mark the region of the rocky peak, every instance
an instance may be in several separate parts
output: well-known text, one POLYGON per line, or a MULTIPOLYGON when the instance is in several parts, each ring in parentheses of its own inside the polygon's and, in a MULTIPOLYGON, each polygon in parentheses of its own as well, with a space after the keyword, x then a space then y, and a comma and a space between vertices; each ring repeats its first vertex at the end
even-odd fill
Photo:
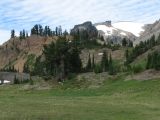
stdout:
POLYGON ((112 22, 113 21, 109 20, 104 22, 93 24, 96 26, 100 25, 104 25, 108 27, 112 27, 112 22))
POLYGON ((97 29, 96 28, 92 23, 93 22, 88 21, 81 24, 73 26, 75 27, 71 30, 71 35, 80 34, 84 32, 88 33, 88 34, 90 38, 94 38, 97 37, 98 33, 97 29))

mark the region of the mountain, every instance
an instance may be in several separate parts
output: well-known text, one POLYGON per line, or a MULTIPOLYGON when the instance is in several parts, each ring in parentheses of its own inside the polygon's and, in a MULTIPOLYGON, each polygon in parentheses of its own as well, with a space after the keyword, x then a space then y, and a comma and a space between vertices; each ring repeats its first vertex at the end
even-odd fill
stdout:
POLYGON ((95 38, 97 37, 98 33, 97 29, 96 28, 92 23, 92 22, 89 21, 82 24, 76 25, 75 25, 73 29, 71 29, 71 35, 80 34, 78 35, 84 34, 90 38, 90 39, 95 38))
POLYGON ((144 30, 143 26, 144 28, 144 24, 141 23, 129 22, 122 21, 122 22, 113 23, 113 27, 118 29, 123 30, 127 32, 129 32, 136 36, 137 37, 139 37, 144 30))
POLYGON ((152 35, 155 35, 156 39, 160 33, 160 20, 157 21, 152 24, 148 24, 144 26, 144 32, 139 36, 141 37, 137 38, 137 41, 136 39, 135 44, 139 43, 141 41, 145 41, 151 38, 152 35))
POLYGON ((108 39, 113 41, 114 42, 121 43, 122 39, 124 38, 131 39, 129 40, 134 41, 140 36, 141 32, 145 31, 143 30, 143 26, 145 25, 141 24, 132 22, 121 22, 113 23, 112 25, 111 21, 105 21, 107 22, 98 23, 94 24, 97 29, 99 33, 99 35, 103 36, 106 41, 108 40, 108 39))
MULTIPOLYGON (((92 39, 97 38, 98 34, 104 37, 106 42, 111 39, 114 43, 121 43, 122 39, 125 38, 132 40, 136 44, 140 42, 141 41, 148 40, 154 33, 156 37, 159 35, 160 31, 160 20, 152 24, 145 25, 137 23, 131 22, 121 22, 113 23, 109 21, 93 24, 89 21, 78 25, 75 25, 73 29, 71 30, 71 34, 70 39, 71 41, 74 34, 80 34, 82 41, 84 36, 87 37, 92 40, 92 39)), ((23 71, 24 63, 31 58, 35 58, 42 54, 43 46, 43 45, 48 44, 52 42, 57 40, 57 36, 48 37, 44 36, 42 36, 32 35, 25 39, 26 40, 21 40, 17 37, 11 39, 5 43, 1 46, 0 47, 0 69, 5 68, 9 66, 14 66, 17 71, 18 69, 21 73, 23 71)), ((100 38, 96 39, 99 40, 99 39, 100 38)))

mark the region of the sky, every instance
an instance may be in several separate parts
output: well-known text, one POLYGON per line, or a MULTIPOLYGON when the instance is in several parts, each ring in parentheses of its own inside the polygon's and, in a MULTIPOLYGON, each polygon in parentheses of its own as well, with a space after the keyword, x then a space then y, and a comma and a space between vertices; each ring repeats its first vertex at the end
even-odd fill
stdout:
POLYGON ((112 20, 113 22, 124 21, 130 21, 147 24, 149 23, 153 23, 155 21, 160 19, 160 0, 0 0, 0 44, 4 43, 6 41, 10 38, 10 32, 11 28, 16 30, 16 34, 18 35, 20 30, 25 29, 29 32, 32 27, 36 24, 49 25, 52 29, 56 27, 57 26, 61 25, 63 29, 65 29, 69 30, 74 27, 74 25, 82 23, 86 21, 91 21, 94 23, 103 22, 107 20, 112 20))

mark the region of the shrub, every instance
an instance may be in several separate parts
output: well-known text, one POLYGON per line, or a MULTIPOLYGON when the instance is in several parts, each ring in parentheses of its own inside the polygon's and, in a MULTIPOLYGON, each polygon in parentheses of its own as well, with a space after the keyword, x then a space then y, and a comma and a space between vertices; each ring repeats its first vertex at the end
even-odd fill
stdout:
POLYGON ((32 79, 30 79, 29 82, 30 85, 33 85, 34 83, 32 79))
POLYGON ((143 67, 140 65, 134 65, 132 68, 133 73, 139 73, 143 71, 143 67))
POLYGON ((15 74, 14 80, 14 84, 20 84, 20 82, 18 78, 17 78, 15 74))
POLYGON ((102 73, 102 68, 100 64, 96 64, 94 68, 94 72, 97 73, 95 74, 102 73))

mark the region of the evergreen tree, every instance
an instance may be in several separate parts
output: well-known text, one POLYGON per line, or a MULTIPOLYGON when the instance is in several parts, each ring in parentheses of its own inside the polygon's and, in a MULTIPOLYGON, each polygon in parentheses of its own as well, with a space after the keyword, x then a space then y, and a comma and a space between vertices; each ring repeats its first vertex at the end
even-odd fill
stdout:
POLYGON ((58 27, 56 27, 55 31, 55 35, 58 36, 58 27))
POLYGON ((114 75, 115 73, 113 65, 112 57, 110 53, 109 62, 109 73, 110 75, 114 75))
POLYGON ((34 26, 35 30, 35 34, 38 35, 39 35, 39 25, 37 24, 34 26))
POLYGON ((39 25, 39 35, 42 36, 43 36, 43 29, 42 25, 39 25))
POLYGON ((160 33, 157 39, 158 46, 160 44, 160 33))
POLYGON ((129 40, 128 47, 133 47, 133 42, 129 40))
POLYGON ((44 31, 44 36, 48 36, 48 26, 45 26, 44 31))
POLYGON ((109 67, 109 64, 108 61, 109 63, 108 58, 108 53, 107 55, 106 51, 104 51, 103 54, 101 62, 101 66, 104 72, 108 71, 109 67))
POLYGON ((45 71, 44 67, 45 69, 45 63, 43 62, 41 62, 41 56, 40 56, 36 58, 36 61, 34 67, 34 71, 32 73, 35 75, 44 75, 46 71, 45 71))
POLYGON ((70 68, 70 72, 74 73, 78 73, 81 72, 82 65, 81 60, 79 55, 79 51, 77 47, 75 47, 71 48, 71 50, 69 52, 70 56, 69 54, 70 57, 68 58, 69 60, 70 65, 71 63, 70 68))
POLYGON ((87 71, 91 71, 92 68, 91 57, 89 52, 88 60, 86 68, 87 71))
POLYGON ((27 31, 26 34, 26 38, 30 37, 29 36, 27 31))
POLYGON ((129 53, 128 48, 125 52, 125 59, 126 57, 125 65, 128 65, 129 63, 129 53))
POLYGON ((22 38, 25 39, 26 37, 26 33, 24 29, 23 28, 22 34, 22 38))
POLYGON ((71 42, 70 45, 65 37, 59 37, 56 43, 52 42, 51 44, 47 45, 44 46, 43 55, 44 53, 45 58, 46 68, 46 72, 51 75, 54 75, 57 79, 61 81, 62 80, 70 73, 79 73, 81 70, 81 60, 79 56, 80 51, 79 53, 78 47, 77 49, 71 42))
POLYGON ((92 68, 94 71, 95 65, 95 60, 94 55, 93 53, 92 60, 92 68))
POLYGON ((16 76, 15 74, 14 80, 14 84, 20 84, 20 82, 16 76))
POLYGON ((156 35, 153 35, 150 40, 150 47, 152 47, 156 45, 155 36, 156 35))
POLYGON ((65 30, 63 33, 63 34, 65 37, 70 34, 66 31, 68 30, 65 30))
POLYGON ((59 26, 58 33, 59 36, 62 36, 62 28, 63 27, 59 26))
POLYGON ((19 37, 21 41, 23 38, 23 33, 24 32, 20 31, 20 34, 19 37))
POLYGON ((147 61, 146 69, 150 69, 151 67, 151 63, 152 65, 151 60, 152 62, 152 58, 151 54, 148 54, 147 61))
POLYGON ((153 69, 151 68, 158 70, 160 70, 160 53, 157 51, 153 52, 152 54, 148 54, 147 63, 146 68, 149 69, 153 69))
POLYGON ((52 32, 49 26, 47 28, 48 37, 49 35, 51 37, 52 36, 52 32))
POLYGON ((28 64, 24 64, 23 71, 25 73, 30 73, 29 65, 28 64))
POLYGON ((122 46, 125 47, 127 46, 127 41, 125 37, 122 41, 122 46))
POLYGON ((15 29, 11 30, 11 38, 15 38, 15 30, 13 30, 15 29))
POLYGON ((94 71, 96 74, 101 73, 103 72, 100 64, 95 64, 94 71))

